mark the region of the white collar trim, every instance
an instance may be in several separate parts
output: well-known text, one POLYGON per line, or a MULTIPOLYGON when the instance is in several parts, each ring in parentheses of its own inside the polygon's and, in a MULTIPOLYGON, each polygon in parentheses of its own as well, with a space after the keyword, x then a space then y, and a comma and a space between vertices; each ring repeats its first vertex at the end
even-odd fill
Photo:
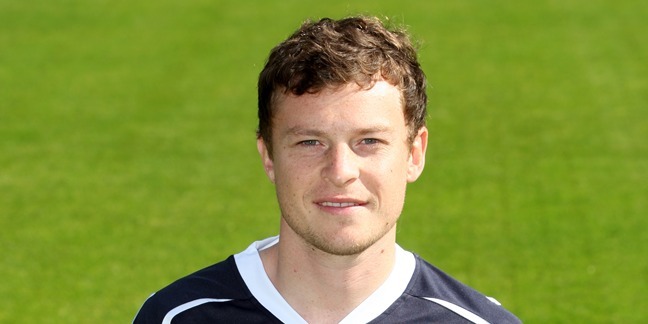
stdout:
MULTIPOLYGON (((279 241, 280 237, 276 236, 252 243, 245 251, 234 255, 237 267, 246 285, 257 300, 276 317, 284 323, 307 323, 284 299, 271 282, 264 269, 259 252, 274 245, 279 241)), ((376 318, 388 308, 403 294, 413 275, 415 268, 415 259, 413 254, 396 245, 395 264, 390 274, 385 282, 339 323, 351 323, 368 322, 376 318)))

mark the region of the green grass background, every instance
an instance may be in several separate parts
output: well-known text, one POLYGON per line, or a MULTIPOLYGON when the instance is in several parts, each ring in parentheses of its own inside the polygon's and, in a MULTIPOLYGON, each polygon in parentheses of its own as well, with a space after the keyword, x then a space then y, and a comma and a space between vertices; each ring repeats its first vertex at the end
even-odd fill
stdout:
POLYGON ((528 323, 616 322, 635 323, 647 321, 648 101, 648 7, 644 1, 322 1, 206 1, 0 0, 0 323, 129 323, 146 296, 172 280, 243 250, 251 241, 276 234, 279 217, 272 187, 264 175, 255 150, 256 78, 270 48, 290 34, 303 19, 362 13, 376 14, 406 25, 421 43, 420 58, 430 82, 429 126, 431 135, 426 172, 408 191, 408 200, 399 229, 399 242, 465 282, 494 297, 528 323))

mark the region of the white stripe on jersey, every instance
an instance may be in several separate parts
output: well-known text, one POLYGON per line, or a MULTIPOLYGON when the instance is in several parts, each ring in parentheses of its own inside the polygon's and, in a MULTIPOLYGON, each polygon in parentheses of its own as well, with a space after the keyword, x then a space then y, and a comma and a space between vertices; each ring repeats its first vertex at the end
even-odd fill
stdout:
POLYGON ((363 323, 369 322, 382 314, 395 302, 400 298, 405 291, 413 275, 416 265, 416 261, 413 254, 404 250, 398 245, 396 245, 395 261, 394 266, 389 276, 383 284, 341 321, 340 324, 363 323))
MULTIPOLYGON (((290 306, 272 284, 265 271, 258 252, 277 243, 279 238, 275 236, 252 244, 244 251, 235 255, 236 265, 246 285, 257 300, 278 319, 285 323, 307 323, 304 319, 290 306)), ((382 314, 388 308, 403 294, 409 283, 415 270, 416 262, 414 255, 410 252, 403 250, 400 246, 396 245, 395 265, 385 282, 373 293, 343 319, 340 323, 365 323, 370 321, 382 314)))
POLYGON ((487 321, 475 314, 459 306, 443 300, 428 297, 424 297, 425 299, 440 305, 448 309, 470 321, 476 324, 489 324, 487 321))
POLYGON ((202 298, 204 299, 199 299, 191 301, 176 307, 167 313, 162 322, 162 324, 170 324, 174 317, 179 314, 187 310, 201 305, 206 303, 215 302, 227 302, 233 299, 220 299, 202 298))
POLYGON ((269 311, 283 323, 305 324, 307 323, 287 302, 276 289, 267 275, 258 252, 263 250, 278 243, 279 237, 275 236, 270 238, 252 243, 245 251, 234 255, 237 268, 247 287, 260 304, 269 311))

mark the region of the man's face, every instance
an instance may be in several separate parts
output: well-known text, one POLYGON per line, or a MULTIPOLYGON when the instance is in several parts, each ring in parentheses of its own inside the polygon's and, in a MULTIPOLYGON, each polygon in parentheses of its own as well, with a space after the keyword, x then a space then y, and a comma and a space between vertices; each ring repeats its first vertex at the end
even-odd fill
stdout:
POLYGON ((423 169, 428 130, 421 128, 411 145, 408 140, 409 131, 404 118, 400 92, 397 88, 384 81, 379 81, 370 90, 364 90, 353 83, 338 89, 325 89, 317 94, 291 95, 282 96, 276 103, 272 129, 273 157, 270 156, 262 140, 257 141, 267 175, 274 182, 282 216, 281 236, 289 235, 315 248, 334 255, 350 255, 359 253, 380 240, 394 237, 396 223, 402 211, 407 183, 416 180, 423 169))

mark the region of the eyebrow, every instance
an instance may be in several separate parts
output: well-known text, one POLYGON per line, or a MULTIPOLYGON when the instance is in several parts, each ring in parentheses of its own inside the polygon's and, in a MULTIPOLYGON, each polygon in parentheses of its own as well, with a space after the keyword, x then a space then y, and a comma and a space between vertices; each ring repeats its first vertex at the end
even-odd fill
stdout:
POLYGON ((289 135, 298 136, 320 136, 324 133, 321 131, 316 129, 304 128, 299 126, 295 126, 286 130, 285 134, 289 135))
MULTIPOLYGON (((299 126, 295 126, 286 130, 285 134, 291 136, 322 136, 326 133, 321 130, 313 128, 304 128, 299 126)), ((393 129, 386 125, 378 125, 374 126, 357 129, 356 134, 363 135, 381 133, 389 133, 393 131, 393 129)))
POLYGON ((394 130, 390 127, 386 125, 378 125, 370 127, 361 129, 358 133, 362 135, 380 133, 389 133, 393 131, 394 130))

